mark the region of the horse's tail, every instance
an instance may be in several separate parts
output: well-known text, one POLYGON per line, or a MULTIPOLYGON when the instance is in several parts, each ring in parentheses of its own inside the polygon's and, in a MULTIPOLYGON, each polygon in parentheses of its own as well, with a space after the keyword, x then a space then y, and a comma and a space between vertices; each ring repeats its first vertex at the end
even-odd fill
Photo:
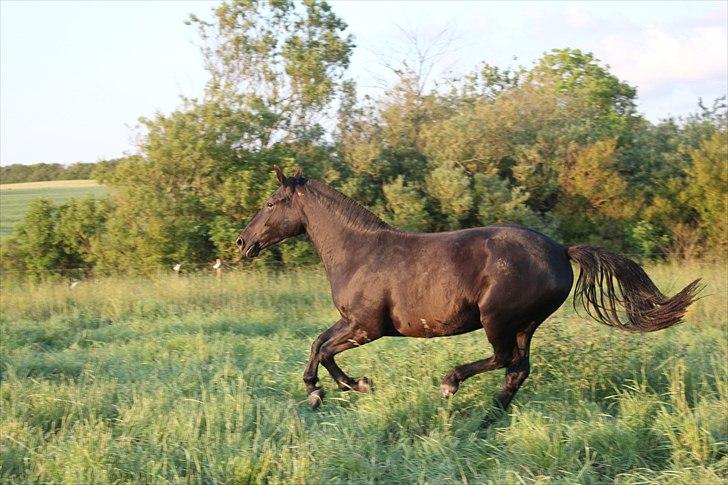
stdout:
POLYGON ((672 326, 680 322, 690 304, 694 301, 701 290, 700 279, 695 280, 670 299, 662 294, 642 268, 632 260, 601 248, 580 245, 570 247, 566 250, 570 258, 581 266, 574 292, 574 308, 579 302, 591 317, 604 324, 632 332, 651 332, 672 326), (622 308, 618 314, 617 306, 622 308))

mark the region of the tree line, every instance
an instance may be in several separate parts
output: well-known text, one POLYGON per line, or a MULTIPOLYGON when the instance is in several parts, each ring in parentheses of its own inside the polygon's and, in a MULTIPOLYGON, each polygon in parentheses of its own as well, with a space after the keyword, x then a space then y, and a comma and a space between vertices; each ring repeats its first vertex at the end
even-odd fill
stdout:
POLYGON ((60 180, 81 180, 93 178, 93 172, 97 165, 94 163, 88 163, 78 162, 67 166, 59 163, 40 163, 28 165, 20 164, 13 164, 5 166, 0 166, 0 183, 5 184, 60 180))
MULTIPOLYGON (((724 98, 707 105, 700 101, 693 115, 651 123, 636 110, 637 89, 619 78, 591 54, 575 49, 549 50, 531 66, 508 69, 481 63, 468 75, 439 79, 431 89, 417 67, 405 64, 395 70, 396 80, 381 97, 360 96, 347 70, 355 44, 344 23, 325 1, 227 1, 216 7, 211 21, 192 16, 188 23, 199 31, 209 80, 200 99, 185 99, 177 111, 140 119, 146 131, 137 154, 95 169, 94 177, 111 188, 109 200, 76 200, 56 207, 42 200, 34 203, 12 237, 3 243, 2 269, 37 277, 58 270, 77 268, 94 274, 151 272, 182 262, 201 264, 219 257, 230 264, 240 260, 234 245, 235 236, 277 186, 271 167, 278 163, 288 172, 301 165, 308 176, 331 184, 398 228, 415 231, 438 231, 506 222, 528 225, 566 244, 587 243, 615 249, 643 260, 666 258, 724 258, 728 247, 726 204, 728 197, 728 117, 724 98)), ((256 264, 293 266, 317 261, 308 243, 295 239, 263 253, 256 264)))
POLYGON ((97 171, 107 171, 125 159, 123 158, 118 158, 93 162, 78 162, 67 165, 56 163, 16 164, 12 164, 5 166, 0 166, 0 183, 4 184, 64 180, 85 180, 98 178, 97 171))

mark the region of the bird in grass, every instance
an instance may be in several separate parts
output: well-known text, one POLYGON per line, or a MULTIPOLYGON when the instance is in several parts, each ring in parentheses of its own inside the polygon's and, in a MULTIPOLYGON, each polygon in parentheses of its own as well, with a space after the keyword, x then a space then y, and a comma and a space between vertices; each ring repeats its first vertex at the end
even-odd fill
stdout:
POLYGON ((180 270, 182 265, 181 263, 177 263, 173 268, 173 270, 177 273, 179 273, 180 270))
POLYGON ((213 269, 218 270, 221 268, 221 259, 219 258, 217 258, 216 261, 213 266, 213 269))

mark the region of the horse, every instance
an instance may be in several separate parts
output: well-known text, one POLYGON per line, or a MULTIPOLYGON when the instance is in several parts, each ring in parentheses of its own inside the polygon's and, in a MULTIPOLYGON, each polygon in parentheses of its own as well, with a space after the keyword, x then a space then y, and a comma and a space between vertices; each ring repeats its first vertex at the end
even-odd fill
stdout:
POLYGON ((462 334, 482 328, 493 349, 493 356, 454 367, 443 379, 440 389, 443 398, 454 396, 463 381, 482 372, 505 368, 505 381, 494 403, 501 410, 505 410, 530 373, 529 350, 534 331, 566 301, 574 282, 571 261, 581 266, 572 298, 575 309, 578 303, 598 322, 629 332, 649 332, 667 328, 680 322, 701 289, 698 278, 670 299, 662 294, 642 268, 632 260, 603 248, 580 245, 567 247, 534 230, 516 225, 502 224, 437 233, 405 232, 390 226, 374 214, 330 186, 304 177, 300 167, 292 177, 286 177, 278 166, 273 167, 280 185, 235 240, 245 258, 255 258, 262 250, 291 237, 306 234, 319 255, 329 281, 334 304, 341 318, 314 340, 303 376, 310 406, 319 407, 325 394, 318 384, 318 364, 325 367, 341 391, 369 392, 373 386, 366 377, 352 379, 336 364, 335 355, 384 337, 442 337, 462 334))

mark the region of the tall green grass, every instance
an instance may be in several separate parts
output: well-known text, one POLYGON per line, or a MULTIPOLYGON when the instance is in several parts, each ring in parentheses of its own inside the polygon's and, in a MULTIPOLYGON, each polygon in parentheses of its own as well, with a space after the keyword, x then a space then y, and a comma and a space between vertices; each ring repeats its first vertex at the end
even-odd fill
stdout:
POLYGON ((676 483, 723 483, 728 477, 728 373, 726 283, 724 267, 662 266, 649 269, 661 288, 671 294, 700 274, 707 282, 706 296, 691 307, 686 324, 653 334, 628 335, 575 315, 568 302, 536 332, 532 354, 532 373, 506 415, 485 427, 481 424, 504 377, 500 371, 469 379, 451 401, 439 398, 439 382, 452 366, 485 357, 491 351, 482 332, 441 339, 384 339, 340 355, 339 364, 353 376, 367 375, 378 385, 375 394, 339 393, 323 368, 320 375, 328 393, 319 411, 309 410, 301 377, 312 339, 337 318, 323 273, 313 270, 275 274, 243 272, 215 276, 161 276, 150 279, 113 278, 85 281, 72 289, 61 283, 3 288, 1 300, 0 478, 12 482, 91 483, 145 482, 238 483, 676 483))

